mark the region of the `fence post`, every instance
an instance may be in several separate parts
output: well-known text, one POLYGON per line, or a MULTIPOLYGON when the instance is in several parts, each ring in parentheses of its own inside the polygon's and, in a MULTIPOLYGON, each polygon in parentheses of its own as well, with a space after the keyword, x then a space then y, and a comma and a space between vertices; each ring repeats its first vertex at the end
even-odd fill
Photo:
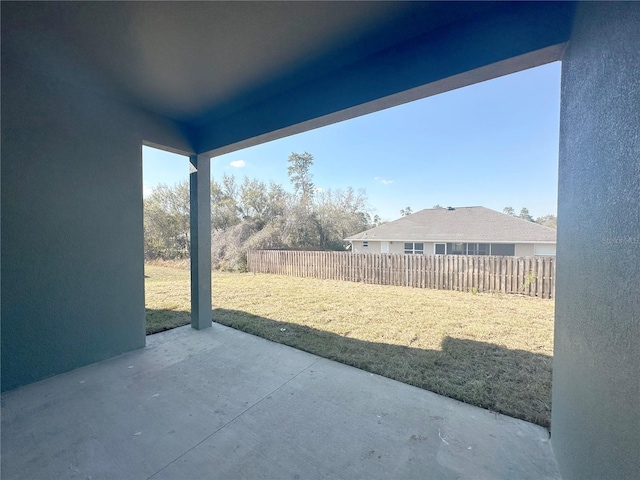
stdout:
POLYGON ((551 260, 550 270, 549 275, 549 286, 550 298, 551 298, 555 299, 556 273, 556 268, 557 264, 556 259, 554 256, 551 260))

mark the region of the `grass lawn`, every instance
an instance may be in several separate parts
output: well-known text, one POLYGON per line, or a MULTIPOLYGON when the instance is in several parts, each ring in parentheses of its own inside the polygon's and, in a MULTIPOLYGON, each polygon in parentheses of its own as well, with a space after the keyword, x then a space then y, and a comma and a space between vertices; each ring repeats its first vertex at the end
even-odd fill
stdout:
MULTIPOLYGON (((214 321, 256 335, 469 403, 548 427, 550 423, 554 301, 521 296, 496 294, 475 294, 269 275, 239 274, 213 272, 214 321)), ((147 332, 152 333, 189 323, 189 271, 185 269, 146 265, 147 332)))

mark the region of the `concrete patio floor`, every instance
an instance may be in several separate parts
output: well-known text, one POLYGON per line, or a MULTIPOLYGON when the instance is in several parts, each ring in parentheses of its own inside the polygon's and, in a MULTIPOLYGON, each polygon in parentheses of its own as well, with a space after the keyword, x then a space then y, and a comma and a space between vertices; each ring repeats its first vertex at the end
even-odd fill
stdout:
POLYGON ((263 478, 286 479, 325 478, 560 479, 545 428, 497 414, 216 324, 203 332, 184 327, 147 337, 147 347, 2 394, 2 479, 134 479, 263 478))

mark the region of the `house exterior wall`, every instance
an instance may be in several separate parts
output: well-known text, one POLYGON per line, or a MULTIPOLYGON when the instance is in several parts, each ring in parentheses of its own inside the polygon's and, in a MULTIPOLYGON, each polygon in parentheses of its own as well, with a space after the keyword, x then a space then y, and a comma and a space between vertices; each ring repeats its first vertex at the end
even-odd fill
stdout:
POLYGON ((143 275, 142 140, 189 151, 190 146, 179 126, 158 116, 115 103, 103 97, 12 65, 2 65, 2 226, 2 389, 6 390, 144 346, 145 342, 144 280, 143 275))
MULTIPOLYGON (((352 241, 353 253, 381 253, 381 242, 377 241, 368 241, 368 247, 362 247, 363 241, 352 241)), ((536 246, 532 243, 530 244, 515 244, 515 256, 532 256, 536 255, 536 246)), ((404 254, 404 242, 398 241, 389 242, 389 253, 396 254, 404 254)), ((424 244, 424 253, 427 255, 435 254, 435 242, 420 242, 424 244)), ((544 255, 549 255, 551 250, 555 255, 555 245, 549 245, 545 244, 543 247, 545 252, 544 255)), ((448 243, 446 242, 436 242, 439 243, 448 243)))
POLYGON ((533 244, 515 244, 515 256, 519 257, 523 257, 534 256, 535 253, 533 244))
POLYGON ((353 253, 357 253, 361 254, 366 253, 380 253, 381 249, 380 242, 369 241, 367 247, 364 247, 362 241, 352 241, 352 249, 353 253))
MULTIPOLYGON (((394 241, 396 242, 391 242, 390 247, 390 253, 395 253, 404 254, 404 242, 400 241, 394 241)), ((424 244, 424 250, 425 254, 433 254, 434 250, 433 243, 425 242, 416 242, 424 244)))
POLYGON ((389 253, 398 254, 398 253, 403 254, 404 252, 404 244, 403 242, 399 242, 395 241, 397 242, 390 242, 389 247, 389 253))
POLYGON ((563 479, 640 479, 640 343, 638 287, 640 279, 640 165, 638 155, 640 151, 640 33, 640 4, 636 2, 580 2, 578 6, 573 33, 563 59, 560 134, 556 305, 551 434, 551 442, 563 479))
POLYGON ((535 244, 534 247, 534 254, 537 256, 555 256, 556 254, 556 246, 555 244, 551 245, 547 244, 535 244))

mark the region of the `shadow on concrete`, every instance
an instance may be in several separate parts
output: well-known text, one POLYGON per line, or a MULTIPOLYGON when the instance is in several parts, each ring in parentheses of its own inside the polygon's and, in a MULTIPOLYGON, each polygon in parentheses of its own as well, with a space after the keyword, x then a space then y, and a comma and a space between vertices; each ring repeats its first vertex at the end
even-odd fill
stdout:
POLYGON ((254 315, 243 311, 217 308, 213 310, 213 318, 215 322, 311 353, 343 363, 487 409, 532 422, 548 428, 550 424, 551 402, 551 378, 552 356, 522 350, 513 350, 494 344, 467 339, 445 337, 439 350, 417 348, 380 342, 365 341, 302 325, 279 321, 254 315))
MULTIPOLYGON (((549 429, 551 409, 551 382, 552 356, 522 350, 510 349, 490 343, 447 336, 443 339, 440 349, 426 349, 380 342, 365 341, 310 327, 254 315, 244 311, 217 308, 213 310, 213 321, 232 328, 387 377, 471 404, 538 424, 549 429)), ((190 312, 184 311, 146 309, 146 331, 148 335, 190 324, 190 312)))

